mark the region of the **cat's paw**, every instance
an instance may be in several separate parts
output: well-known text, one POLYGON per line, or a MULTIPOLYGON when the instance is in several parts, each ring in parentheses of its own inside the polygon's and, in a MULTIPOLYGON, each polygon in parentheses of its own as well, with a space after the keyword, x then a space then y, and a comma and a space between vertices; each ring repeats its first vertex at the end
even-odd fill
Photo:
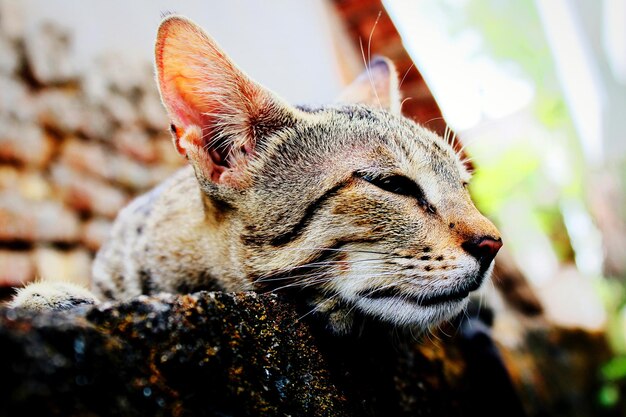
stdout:
POLYGON ((32 311, 67 310, 83 305, 92 305, 100 302, 91 292, 84 288, 74 284, 62 282, 40 282, 31 284, 19 290, 9 305, 11 308, 24 308, 32 311))

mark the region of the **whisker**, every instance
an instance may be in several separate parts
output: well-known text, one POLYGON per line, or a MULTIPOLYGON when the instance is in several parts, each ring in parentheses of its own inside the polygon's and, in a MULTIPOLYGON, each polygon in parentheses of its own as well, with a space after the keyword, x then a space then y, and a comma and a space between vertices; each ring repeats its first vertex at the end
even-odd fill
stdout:
MULTIPOLYGON (((288 275, 289 272, 285 272, 286 276, 272 277, 276 273, 272 273, 269 275, 271 278, 267 278, 262 276, 253 281, 253 283, 257 283, 272 282, 286 280, 291 280, 299 278, 304 278, 320 274, 328 274, 332 271, 314 271, 308 274, 288 275)), ((368 271, 377 270, 370 267, 366 268, 351 268, 351 271, 354 272, 368 271)), ((332 276, 336 276, 336 274, 332 276)))
MULTIPOLYGON (((289 275, 268 278, 260 277, 253 281, 253 284, 259 284, 271 282, 284 281, 290 280, 297 284, 305 283, 315 278, 323 278, 323 281, 329 281, 338 277, 338 275, 332 271, 322 270, 324 271, 314 271, 305 274, 289 275)), ((398 271, 389 269, 386 264, 382 264, 377 267, 351 268, 351 272, 355 273, 368 272, 370 274, 364 274, 358 277, 374 277, 381 276, 396 275, 398 271)), ((279 289, 272 289, 269 291, 276 291, 279 289)))
POLYGON ((298 247, 294 248, 284 248, 279 250, 290 251, 288 250, 315 251, 321 251, 319 252, 328 251, 335 252, 356 253, 361 253, 383 255, 389 255, 389 252, 383 252, 371 250, 353 249, 334 248, 322 247, 298 247))
POLYGON ((366 71, 369 80, 373 91, 377 101, 380 108, 383 108, 379 97, 369 68, 369 64, 371 61, 371 42, 373 34, 382 13, 383 12, 379 12, 378 16, 373 26, 368 39, 368 55, 366 59, 362 38, 359 38, 359 42, 363 61, 366 71))
POLYGON ((335 300, 339 295, 340 294, 336 293, 316 305, 308 312, 301 316, 295 320, 300 321, 309 315, 315 312, 320 310, 322 306, 330 302, 335 300))
MULTIPOLYGON (((480 138, 476 137, 475 137, 471 139, 473 140, 464 141, 460 141, 459 139, 459 144, 460 142, 461 146, 457 152, 456 152, 459 156, 460 158, 467 148, 467 147, 472 145, 480 138)), ((456 139, 456 135, 455 133, 455 137, 456 139)))
POLYGON ((350 260, 329 260, 306 263, 285 269, 269 271, 263 274, 259 275, 257 279, 261 279, 278 275, 289 274, 293 271, 309 268, 331 266, 350 266, 352 265, 370 262, 381 262, 381 265, 390 265, 403 267, 402 265, 391 261, 398 259, 404 259, 399 256, 387 256, 384 258, 374 258, 350 260))
POLYGON ((332 280, 332 277, 327 277, 323 279, 320 277, 312 277, 308 280, 300 280, 284 285, 280 287, 271 289, 262 294, 269 294, 273 293, 290 288, 305 288, 332 280))
MULTIPOLYGON (((271 276, 281 274, 288 274, 294 271, 304 269, 317 267, 336 266, 350 266, 352 265, 370 262, 381 262, 386 263, 384 259, 379 259, 374 258, 370 259, 364 259, 350 260, 334 261, 330 260, 317 262, 307 263, 289 268, 284 270, 274 271, 268 273, 261 276, 262 277, 267 276, 271 276)), ((391 263, 391 265, 398 265, 400 264, 391 263)))
POLYGON ((411 64, 407 70, 406 70, 404 75, 401 80, 398 86, 398 90, 399 89, 403 86, 402 85, 410 71, 414 67, 414 63, 411 63, 411 64))
POLYGON ((413 99, 412 97, 407 97, 403 99, 400 105, 401 110, 403 106, 405 102, 406 102, 413 99))
POLYGON ((427 121, 423 123, 423 125, 427 125, 431 122, 438 120, 444 120, 444 118, 442 117, 434 117, 436 118, 432 118, 427 121))
MULTIPOLYGON (((441 323, 437 325, 437 333, 440 333, 447 337, 451 337, 453 336, 447 333, 443 330, 443 323, 441 323)), ((440 340, 442 339, 437 339, 440 340)))
POLYGON ((366 73, 370 82, 371 86, 372 89, 377 100, 379 104, 379 107, 382 107, 380 100, 377 93, 373 79, 369 68, 369 64, 365 56, 365 52, 363 46, 361 38, 359 41, 360 43, 360 47, 363 60, 364 64, 366 68, 366 73))
MULTIPOLYGON (((371 44, 373 35, 377 25, 378 24, 382 14, 382 11, 379 11, 379 12, 372 28, 368 39, 368 63, 371 63, 371 44)), ((381 103, 374 84, 370 76, 370 81, 372 85, 379 107, 383 108, 381 103)))
MULTIPOLYGON (((407 277, 398 281, 379 287, 373 288, 369 293, 368 291, 368 295, 370 295, 378 291, 379 291, 401 285, 415 279, 415 277, 407 277)), ((396 272, 389 274, 389 275, 397 273, 398 272, 396 272)))

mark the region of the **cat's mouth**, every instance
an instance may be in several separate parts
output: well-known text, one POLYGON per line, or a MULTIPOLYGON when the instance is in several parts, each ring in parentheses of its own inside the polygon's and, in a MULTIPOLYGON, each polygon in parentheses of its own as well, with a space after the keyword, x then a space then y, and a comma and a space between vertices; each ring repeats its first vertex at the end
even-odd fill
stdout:
POLYGON ((461 288, 433 294, 410 294, 401 288, 395 287, 387 287, 371 290, 371 289, 360 291, 357 295, 364 298, 373 299, 394 298, 399 299, 417 304, 421 306, 430 306, 439 304, 460 302, 469 296, 469 293, 478 289, 481 284, 481 280, 473 281, 469 284, 461 288))

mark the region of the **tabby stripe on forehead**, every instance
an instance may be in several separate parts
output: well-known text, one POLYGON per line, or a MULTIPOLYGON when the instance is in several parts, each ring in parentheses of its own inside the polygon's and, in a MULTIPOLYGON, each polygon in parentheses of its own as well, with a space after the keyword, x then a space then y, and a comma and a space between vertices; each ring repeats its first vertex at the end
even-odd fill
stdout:
POLYGON ((397 140, 396 142, 398 145, 402 150, 407 158, 410 160, 414 157, 414 153, 410 152, 410 150, 408 149, 403 141, 397 140))
POLYGON ((311 221, 317 211, 323 206, 326 201, 336 195, 342 189, 352 182, 352 178, 341 182, 328 190, 321 196, 312 202, 306 209, 301 219, 294 225, 290 231, 272 238, 270 242, 271 246, 280 246, 290 242, 300 236, 311 221))

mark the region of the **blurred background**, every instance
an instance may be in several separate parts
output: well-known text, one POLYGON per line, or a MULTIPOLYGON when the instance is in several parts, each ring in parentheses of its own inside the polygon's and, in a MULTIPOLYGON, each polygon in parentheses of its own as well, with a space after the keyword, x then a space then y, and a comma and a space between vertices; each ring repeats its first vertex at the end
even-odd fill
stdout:
MULTIPOLYGON (((461 0, 454 1, 396 0, 229 1, 225 2, 145 0, 104 2, 63 0, 0 0, 0 292, 5 299, 13 288, 38 279, 67 279, 88 284, 91 260, 104 239, 118 210, 136 195, 154 186, 184 163, 173 150, 152 73, 153 40, 162 13, 174 11, 190 17, 206 29, 247 73, 291 102, 323 104, 332 101, 375 53, 388 56, 396 62, 402 82, 404 114, 442 134, 450 127, 476 170, 470 189, 480 209, 498 224, 506 244, 493 281, 503 305, 502 317, 538 316, 550 324, 605 336, 610 353, 598 347, 596 370, 601 380, 592 400, 605 409, 622 408, 626 361, 626 1, 553 0, 549 1, 461 0)), ((505 329, 497 334, 499 344, 515 344, 505 329)))

